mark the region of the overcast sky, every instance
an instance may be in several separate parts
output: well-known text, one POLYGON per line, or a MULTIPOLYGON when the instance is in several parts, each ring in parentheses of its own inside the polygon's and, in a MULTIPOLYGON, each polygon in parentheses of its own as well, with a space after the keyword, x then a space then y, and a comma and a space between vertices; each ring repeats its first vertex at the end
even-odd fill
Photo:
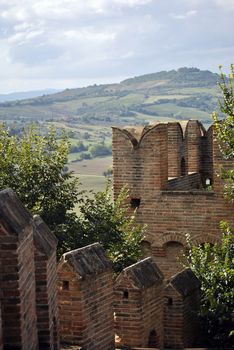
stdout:
POLYGON ((34 90, 44 88, 66 88, 84 86, 95 83, 118 82, 125 78, 148 73, 179 68, 183 66, 194 67, 216 71, 219 63, 227 67, 234 61, 234 37, 233 33, 234 13, 234 0, 0 0, 0 62, 1 68, 0 93, 16 91, 34 90))

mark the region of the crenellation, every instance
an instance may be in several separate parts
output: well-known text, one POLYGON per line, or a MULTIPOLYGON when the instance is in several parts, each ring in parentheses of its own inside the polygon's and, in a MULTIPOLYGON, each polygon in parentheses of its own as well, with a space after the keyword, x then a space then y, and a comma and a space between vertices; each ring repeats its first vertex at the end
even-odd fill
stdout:
MULTIPOLYGON (((182 269, 182 265, 178 262, 179 256, 170 262, 167 257, 166 246, 162 244, 164 236, 171 232, 189 234, 192 240, 196 241, 197 237, 201 237, 201 233, 209 232, 215 241, 220 237, 219 223, 223 218, 234 225, 233 210, 233 204, 227 202, 223 197, 222 179, 216 175, 220 171, 221 165, 233 169, 233 160, 229 161, 222 159, 214 133, 214 128, 210 127, 207 132, 199 121, 191 120, 179 123, 175 122, 157 124, 143 129, 142 134, 138 133, 137 146, 131 145, 129 133, 125 133, 124 129, 113 129, 113 138, 115 142, 113 150, 113 177, 114 195, 117 196, 122 186, 128 186, 130 193, 130 198, 140 198, 140 205, 137 209, 136 218, 138 223, 147 224, 147 231, 145 241, 149 242, 148 252, 152 253, 155 260, 167 278, 171 277, 171 272, 175 273, 182 269), (133 168, 134 151, 139 154, 133 168), (128 176, 134 172, 134 177, 128 176), (128 161, 126 167, 124 161, 128 161), (123 133, 125 138, 121 137, 123 133)), ((174 240, 170 242, 181 243, 174 240)))
POLYGON ((30 214, 24 207, 12 190, 8 189, 0 192, 0 219, 1 223, 0 238, 0 268, 2 299, 1 297, 2 313, 3 341, 5 350, 13 348, 25 350, 38 350, 36 306, 34 266, 34 252, 33 233, 32 218, 30 214), (9 244, 9 241, 14 243, 9 244), (9 237, 14 238, 10 240, 9 237))
POLYGON ((88 350, 114 350, 114 335, 113 312, 112 306, 113 302, 113 285, 111 264, 105 256, 104 251, 100 244, 96 243, 86 247, 69 252, 63 255, 58 265, 59 285, 60 332, 61 340, 66 343, 79 345, 88 350))
POLYGON ((117 278, 114 285, 114 309, 115 327, 117 346, 138 347, 144 347, 151 346, 162 347, 163 343, 163 309, 162 304, 163 282, 163 276, 161 272, 153 261, 151 256, 133 265, 124 269, 117 278))
POLYGON ((164 295, 164 317, 165 347, 174 349, 190 347, 194 346, 199 338, 199 323, 197 313, 199 307, 200 293, 200 284, 198 280, 190 269, 186 269, 181 272, 171 277, 165 288, 164 295))
POLYGON ((35 250, 35 268, 36 290, 37 329, 38 329, 39 348, 51 350, 59 350, 59 345, 58 328, 59 324, 57 296, 57 270, 56 272, 57 265, 56 256, 57 240, 46 224, 44 222, 39 216, 34 216, 33 220, 34 230, 33 234, 35 250))

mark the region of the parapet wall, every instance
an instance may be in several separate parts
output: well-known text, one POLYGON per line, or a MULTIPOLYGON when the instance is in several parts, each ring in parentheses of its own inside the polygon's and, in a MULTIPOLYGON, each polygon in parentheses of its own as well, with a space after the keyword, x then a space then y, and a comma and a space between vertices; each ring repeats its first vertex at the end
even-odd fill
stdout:
POLYGON ((115 326, 115 330, 117 337, 117 346, 138 347, 162 347, 163 343, 163 294, 163 275, 151 258, 147 258, 123 270, 116 280, 114 286, 114 304, 115 326))
POLYGON ((54 325, 58 320, 56 290, 57 286, 56 273, 56 241, 52 234, 48 229, 44 230, 45 223, 39 218, 35 218, 34 223, 32 217, 12 190, 8 189, 0 192, 0 272, 2 319, 2 333, 0 332, 4 350, 16 349, 27 350, 50 349, 55 350, 59 348, 59 344, 54 325))
POLYGON ((4 349, 10 349, 12 348, 26 350, 35 350, 38 346, 38 340, 36 318, 36 303, 34 265, 34 250, 33 235, 32 218, 11 190, 5 190, 0 192, 0 251, 1 269, 0 274, 1 278, 2 302, 3 338, 4 349))
MULTIPOLYGON (((0 350, 3 350, 3 339, 2 324, 2 318, 1 305, 1 301, 0 303, 0 350)), ((1 294, 0 296, 1 298, 1 294)))
MULTIPOLYGON (((58 266, 59 276, 59 303, 61 323, 58 315, 57 288, 56 239, 41 218, 37 216, 33 218, 24 207, 17 196, 10 190, 0 191, 0 350, 20 349, 25 350, 56 350, 60 349, 59 338, 59 333, 63 341, 80 346, 86 350, 115 350, 114 325, 119 340, 118 345, 139 347, 162 348, 164 343, 171 346, 191 346, 195 329, 194 310, 198 304, 197 281, 187 270, 171 278, 165 289, 163 282, 163 275, 151 257, 147 258, 123 270, 115 281, 114 291, 111 265, 105 255, 102 247, 98 243, 82 248, 64 254, 58 266), (172 297, 172 304, 167 302, 172 297)), ((170 257, 177 252, 178 246, 173 244, 168 247, 170 257)), ((179 240, 179 236, 171 235, 169 239, 173 241, 179 240)))
POLYGON ((223 161, 219 151, 213 128, 212 126, 206 131, 200 122, 194 121, 178 123, 157 124, 140 129, 127 129, 113 128, 113 177, 114 195, 116 199, 122 187, 127 185, 130 192, 130 205, 133 209, 137 209, 136 218, 139 224, 147 224, 147 232, 143 246, 147 248, 146 254, 153 257, 167 279, 181 270, 182 266, 178 260, 186 248, 186 235, 189 234, 193 243, 215 242, 219 240, 220 235, 219 224, 222 219, 234 224, 233 210, 234 206, 223 198, 222 179, 216 175, 223 165, 229 168, 234 168, 233 161, 223 161))
POLYGON ((55 350, 59 349, 58 325, 59 321, 57 295, 57 265, 56 256, 57 240, 44 222, 38 215, 33 218, 34 234, 35 256, 35 269, 36 291, 37 324, 39 343, 39 349, 48 350, 55 350))
POLYGON ((167 183, 167 187, 166 190, 172 190, 170 191, 180 190, 187 191, 197 189, 201 189, 201 181, 200 174, 198 173, 190 173, 192 174, 185 175, 178 178, 170 178, 167 183))
POLYGON ((59 285, 60 330, 61 340, 67 343, 76 344, 87 350, 114 350, 114 334, 113 311, 113 286, 111 265, 105 256, 104 251, 100 244, 96 243, 86 247, 69 252, 63 255, 59 263, 58 269, 59 285))
POLYGON ((200 284, 196 277, 190 269, 185 269, 170 279, 166 286, 164 294, 164 319, 165 347, 174 349, 192 347, 199 341, 199 323, 197 313, 199 308, 200 296, 200 284))

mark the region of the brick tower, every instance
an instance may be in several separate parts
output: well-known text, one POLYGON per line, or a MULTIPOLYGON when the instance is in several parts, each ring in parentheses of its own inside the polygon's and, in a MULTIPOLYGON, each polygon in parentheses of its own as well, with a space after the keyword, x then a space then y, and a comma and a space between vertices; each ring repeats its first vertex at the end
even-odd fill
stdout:
POLYGON ((143 128, 121 128, 113 127, 113 182, 115 199, 123 186, 127 185, 130 192, 129 204, 133 209, 137 208, 136 216, 138 223, 147 224, 147 233, 142 245, 145 255, 152 255, 167 279, 182 269, 178 258, 186 248, 186 234, 189 234, 193 243, 215 242, 220 238, 219 222, 224 219, 234 224, 233 213, 233 205, 223 198, 221 180, 216 176, 221 166, 225 163, 225 167, 233 167, 233 161, 224 161, 220 155, 212 126, 206 131, 201 123, 194 120, 180 123, 174 122, 157 124, 143 128))

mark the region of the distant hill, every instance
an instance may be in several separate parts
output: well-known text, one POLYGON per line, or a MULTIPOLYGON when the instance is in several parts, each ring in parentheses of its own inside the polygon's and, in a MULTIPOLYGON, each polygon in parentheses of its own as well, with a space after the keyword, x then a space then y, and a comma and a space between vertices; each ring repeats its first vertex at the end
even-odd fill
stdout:
POLYGON ((218 75, 209 71, 203 71, 196 68, 179 68, 181 69, 143 75, 125 80, 118 84, 95 85, 82 88, 73 89, 69 89, 53 94, 43 94, 43 96, 21 100, 18 95, 17 101, 11 101, 0 103, 0 119, 7 121, 14 120, 14 122, 21 120, 28 121, 61 122, 61 121, 85 125, 98 125, 139 124, 161 120, 170 120, 199 119, 206 123, 210 122, 210 116, 213 110, 217 108, 218 89, 217 88, 218 75))
POLYGON ((12 101, 17 100, 27 99, 36 97, 44 95, 56 93, 57 92, 62 90, 54 89, 45 89, 43 90, 39 90, 20 92, 16 92, 5 94, 0 94, 0 102, 12 101))
POLYGON ((105 179, 101 175, 111 164, 111 125, 132 125, 152 123, 160 121, 164 121, 196 119, 201 120, 207 127, 211 122, 211 114, 213 110, 218 110, 218 103, 219 91, 217 87, 218 75, 208 71, 202 71, 196 68, 180 68, 180 69, 149 74, 127 79, 118 84, 95 85, 82 88, 70 89, 54 93, 48 93, 48 90, 36 92, 41 96, 34 97, 25 93, 9 96, 9 99, 14 96, 15 101, 8 101, 0 103, 0 123, 4 122, 10 126, 12 134, 20 135, 23 128, 32 122, 37 125, 40 132, 44 132, 52 125, 56 128, 59 136, 62 128, 66 130, 71 146, 68 162, 68 166, 75 174, 79 176, 84 188, 92 188, 96 190, 105 187, 105 179))

